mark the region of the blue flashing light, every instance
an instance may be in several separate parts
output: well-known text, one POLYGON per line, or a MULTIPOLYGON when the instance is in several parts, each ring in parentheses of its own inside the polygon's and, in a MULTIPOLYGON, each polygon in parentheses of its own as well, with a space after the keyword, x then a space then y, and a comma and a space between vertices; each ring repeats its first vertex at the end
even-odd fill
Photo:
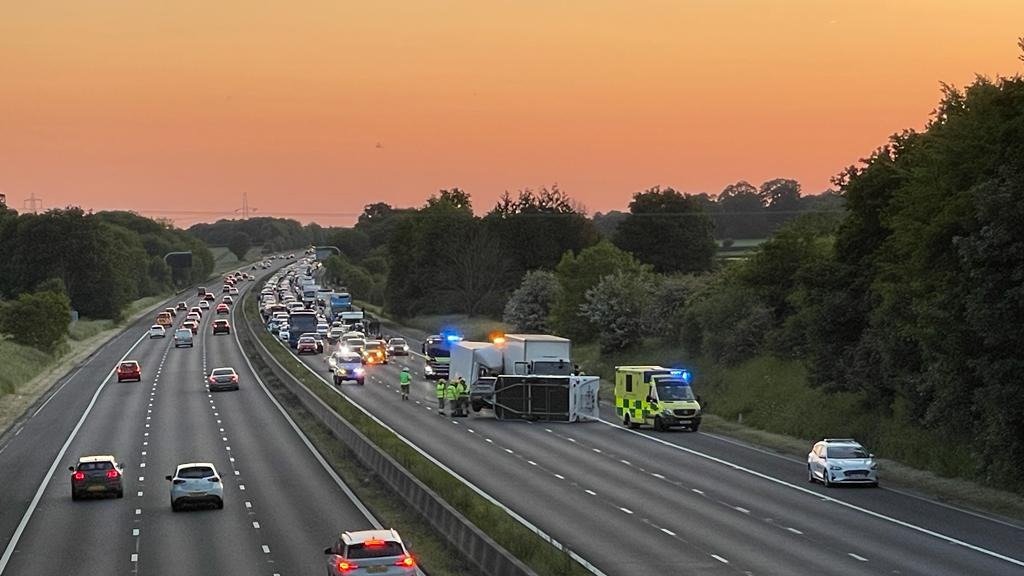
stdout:
POLYGON ((445 339, 449 342, 457 342, 462 340, 462 337, 458 335, 454 334, 448 334, 445 339))
POLYGON ((689 384, 693 376, 689 370, 681 369, 673 370, 670 373, 673 377, 677 377, 689 384))

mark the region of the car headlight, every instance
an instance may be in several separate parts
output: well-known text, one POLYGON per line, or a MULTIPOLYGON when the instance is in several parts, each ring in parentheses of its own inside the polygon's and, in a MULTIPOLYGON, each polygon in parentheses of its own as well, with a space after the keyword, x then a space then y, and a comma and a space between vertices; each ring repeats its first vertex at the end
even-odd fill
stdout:
POLYGON ((431 374, 433 373, 433 369, 431 366, 427 365, 424 370, 425 374, 431 374))
POLYGON ((841 466, 835 465, 830 465, 829 468, 830 470, 839 471, 843 469, 841 466))
POLYGON ((877 462, 873 462, 873 461, 869 463, 869 466, 871 470, 876 470, 878 469, 878 465, 877 462))
POLYGON ((355 374, 360 375, 364 373, 364 369, 362 367, 358 367, 354 369, 355 374))

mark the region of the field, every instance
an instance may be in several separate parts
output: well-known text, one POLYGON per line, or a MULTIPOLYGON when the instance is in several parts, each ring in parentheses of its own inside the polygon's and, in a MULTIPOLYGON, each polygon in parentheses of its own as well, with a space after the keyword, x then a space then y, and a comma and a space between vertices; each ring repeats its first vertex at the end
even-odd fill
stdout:
POLYGON ((716 256, 720 259, 729 260, 743 259, 748 258, 753 251, 761 244, 765 242, 768 238, 762 238, 758 239, 739 239, 731 240, 731 246, 725 247, 725 241, 721 240, 716 241, 718 248, 716 256))

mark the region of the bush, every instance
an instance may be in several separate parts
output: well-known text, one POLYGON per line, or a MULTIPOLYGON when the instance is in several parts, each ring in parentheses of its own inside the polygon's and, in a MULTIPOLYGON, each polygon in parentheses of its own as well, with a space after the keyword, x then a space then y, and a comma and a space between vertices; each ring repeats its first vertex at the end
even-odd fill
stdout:
POLYGON ((505 306, 503 319, 505 323, 512 325, 517 331, 527 333, 549 333, 548 316, 558 294, 559 286, 557 280, 552 272, 541 270, 536 270, 527 273, 524 277, 520 286, 511 296, 505 306))
POLYGON ((65 293, 50 290, 41 292, 21 294, 16 300, 6 302, 0 310, 0 331, 10 335, 15 342, 48 352, 55 350, 66 338, 70 321, 70 301, 65 293))
POLYGON ((651 305, 655 278, 650 274, 640 274, 620 271, 602 278, 596 285, 585 293, 585 302, 580 305, 581 314, 600 329, 598 338, 602 352, 609 352, 626 348, 638 342, 645 332, 648 313, 651 305))

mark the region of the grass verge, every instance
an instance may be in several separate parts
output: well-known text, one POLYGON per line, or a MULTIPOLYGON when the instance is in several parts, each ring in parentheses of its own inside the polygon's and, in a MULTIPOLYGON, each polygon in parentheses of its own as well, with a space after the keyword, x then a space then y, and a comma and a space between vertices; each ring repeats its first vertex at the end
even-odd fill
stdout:
MULTIPOLYGON (((703 430, 728 436, 801 459, 805 458, 810 446, 823 437, 855 437, 880 456, 884 484, 917 492, 940 501, 1024 520, 1024 498, 1016 494, 987 487, 963 478, 969 474, 973 456, 966 447, 905 423, 898 404, 890 414, 865 410, 863 398, 856 394, 826 393, 808 386, 805 371, 799 362, 759 356, 736 367, 722 367, 704 359, 687 365, 695 374, 694 390, 702 395, 707 413, 703 422, 703 430)), ((611 399, 615 366, 634 364, 679 366, 684 357, 679 347, 652 339, 635 348, 613 354, 601 354, 596 343, 574 346, 574 357, 586 372, 602 377, 602 397, 611 399)))
MULTIPOLYGON (((541 575, 582 576, 591 574, 564 553, 547 544, 531 531, 415 451, 392 433, 369 418, 345 399, 324 387, 323 382, 313 375, 287 350, 278 345, 260 323, 255 301, 247 295, 244 303, 247 320, 253 331, 275 359, 305 386, 326 403, 345 420, 352 424, 417 478, 512 554, 541 575)), ((425 564, 434 575, 433 558, 427 558, 425 564)), ((326 444, 339 444, 332 438, 327 438, 326 444)))

